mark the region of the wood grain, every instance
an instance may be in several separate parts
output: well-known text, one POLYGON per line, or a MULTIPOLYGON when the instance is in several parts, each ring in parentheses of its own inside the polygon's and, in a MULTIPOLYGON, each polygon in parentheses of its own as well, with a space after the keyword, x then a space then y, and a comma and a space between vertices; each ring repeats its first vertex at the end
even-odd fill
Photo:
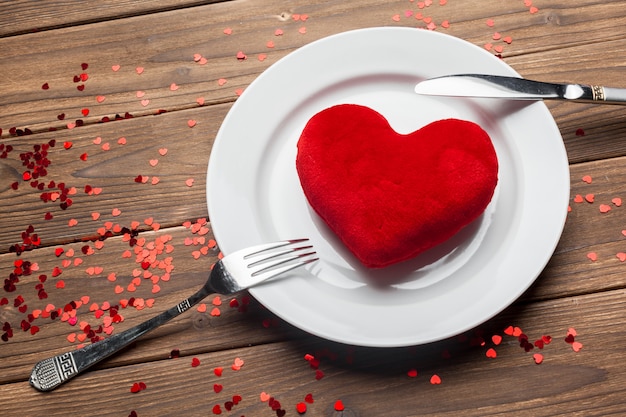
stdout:
POLYGON ((82 25, 100 21, 111 20, 146 14, 152 14, 174 9, 184 8, 213 3, 225 0, 208 0, 198 1, 170 0, 162 1, 148 0, 134 1, 130 0, 116 1, 82 1, 78 3, 74 2, 52 1, 47 2, 45 10, 26 0, 4 1, 0 12, 0 37, 12 36, 32 32, 38 32, 63 27, 82 25))
MULTIPOLYGON (((622 107, 546 102, 563 136, 571 171, 571 209, 554 255, 535 283, 516 303, 478 328, 450 340, 412 348, 382 349, 352 347, 323 340, 287 325, 246 294, 235 297, 239 306, 231 307, 227 298, 215 307, 211 296, 205 301, 206 311, 191 310, 51 394, 37 393, 26 381, 34 362, 74 348, 67 335, 80 334, 80 321, 96 326, 103 322, 89 307, 133 298, 155 299, 152 308, 122 308, 124 320, 114 326, 117 333, 179 302, 203 283, 220 249, 197 253, 206 243, 190 243, 199 236, 184 223, 209 218, 205 197, 207 162, 218 128, 240 93, 269 66, 306 43, 346 30, 377 26, 425 27, 417 12, 432 19, 438 31, 456 36, 483 48, 502 46, 502 58, 523 76, 544 81, 564 81, 622 87, 626 44, 626 10, 621 1, 534 0, 535 14, 522 2, 435 2, 420 9, 420 2, 364 0, 352 1, 210 1, 28 2, 19 0, 0 7, 0 144, 14 148, 0 163, 0 275, 9 277, 18 258, 35 263, 39 271, 20 277, 17 292, 0 291, 8 302, 0 307, 0 324, 10 322, 17 328, 9 343, 0 342, 0 389, 3 415, 130 415, 213 415, 218 404, 223 415, 272 416, 277 414, 260 396, 272 395, 289 415, 298 415, 295 406, 312 394, 305 416, 478 416, 523 413, 530 415, 625 415, 623 345, 626 236, 622 200, 626 201, 626 118, 622 107), (148 277, 131 292, 129 285, 141 267, 121 231, 103 239, 100 228, 134 224, 145 245, 166 237, 172 246, 173 271, 155 293, 148 277), (76 188, 73 205, 64 211, 57 202, 42 203, 39 191, 21 178, 25 169, 19 156, 54 139, 46 180, 76 188), (18 292, 27 297, 28 311, 62 308, 88 294, 90 300, 76 309, 77 323, 39 318, 35 337, 17 326, 28 316, 12 304, 18 292), (17 257, 10 250, 30 224, 42 238, 41 245, 17 257), (509 326, 519 326, 532 342, 548 334, 552 343, 525 353, 517 338, 502 333, 509 326), (582 348, 578 353, 564 340, 570 327, 576 329, 582 348), (47 299, 36 297, 40 274, 46 274, 47 299), (304 357, 309 353, 320 360, 318 373, 304 357), (243 397, 230 413, 225 407, 235 394, 243 397), (146 382, 146 391, 130 393, 133 382, 146 382), (230 368, 236 357, 246 362, 238 372, 230 368), (433 373, 442 377, 441 385, 429 384, 433 373), (102 189, 96 196, 85 191, 85 185, 102 189), (540 366, 533 361, 534 352, 545 355, 540 366), (498 358, 486 358, 487 348, 495 348, 498 358), (181 350, 179 359, 168 358, 175 348, 181 350), (335 410, 337 399, 345 405, 343 413, 335 410), (200 367, 191 367, 192 357, 200 359, 200 367), (223 367, 223 376, 215 376, 215 367, 223 367), (419 374, 414 379, 406 374, 412 368, 419 374), (497 346, 490 336, 504 336, 497 346), (236 59, 239 50, 246 54, 246 60, 236 59), (511 43, 493 38, 511 36, 511 43), (87 81, 73 81, 84 72, 87 81), (52 277, 55 266, 63 272, 52 277), (87 272, 101 266, 100 274, 87 272), (210 314, 218 306, 220 316, 210 314), (306 21, 294 19, 304 13, 306 21)), ((297 93, 297 85, 281 85, 297 93)), ((151 273, 163 274, 151 265, 151 273)))
POLYGON ((515 338, 504 335, 504 342, 496 347, 499 356, 493 360, 485 357, 486 350, 493 345, 471 347, 469 342, 456 339, 425 347, 383 350, 348 347, 310 338, 194 355, 202 364, 192 369, 190 356, 90 372, 58 389, 53 395, 36 393, 24 381, 6 385, 2 388, 8 395, 4 407, 10 414, 36 412, 44 401, 48 403, 50 415, 67 415, 68 410, 80 411, 84 407, 97 407, 102 415, 124 415, 134 409, 139 415, 156 412, 160 415, 206 415, 217 404, 222 405, 234 395, 242 395, 242 402, 232 410, 242 415, 272 415, 267 403, 260 400, 262 392, 274 396, 289 415, 295 414, 295 405, 311 393, 315 401, 308 405, 307 415, 334 415, 334 402, 340 399, 345 406, 344 416, 388 416, 457 415, 461 412, 470 416, 506 414, 510 411, 547 415, 571 414, 592 415, 620 414, 626 410, 622 400, 626 375, 620 362, 609 359, 616 354, 614 347, 626 343, 623 332, 615 330, 626 323, 623 307, 623 290, 538 303, 511 308, 497 320, 498 330, 483 333, 487 339, 493 334, 503 335, 502 329, 511 324, 520 326, 533 341, 543 335, 552 335, 553 341, 540 350, 536 348, 528 353, 520 348, 515 338), (584 345, 578 353, 564 339, 571 324, 576 323, 577 339, 584 345), (324 377, 315 379, 315 371, 304 358, 306 354, 317 355, 324 377), (129 392, 133 382, 144 381, 147 390, 134 395, 129 392), (236 357, 243 359, 245 364, 238 372, 229 369, 236 357), (428 380, 434 373, 442 377, 441 385, 432 386, 428 380), (544 355, 544 362, 537 366, 531 356, 539 351, 544 355), (419 371, 416 379, 406 376, 410 368, 419 371), (212 390, 213 384, 220 384, 224 390, 217 394, 212 390), (212 372, 215 367, 225 368, 219 378, 212 372), (443 351, 451 353, 451 359, 440 358, 443 351), (94 389, 83 390, 84 384, 94 389), (72 400, 79 397, 80 404, 72 400))

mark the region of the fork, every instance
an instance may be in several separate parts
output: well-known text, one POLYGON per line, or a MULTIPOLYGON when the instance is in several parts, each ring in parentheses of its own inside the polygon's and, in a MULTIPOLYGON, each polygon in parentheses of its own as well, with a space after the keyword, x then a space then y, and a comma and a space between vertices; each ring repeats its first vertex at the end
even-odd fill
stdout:
POLYGON ((278 242, 262 244, 237 251, 224 257, 215 264, 207 281, 200 290, 175 306, 136 326, 103 340, 76 350, 45 359, 34 365, 29 381, 34 388, 40 391, 51 391, 83 371, 124 348, 141 336, 188 310, 210 294, 215 293, 230 295, 247 289, 289 271, 317 260, 316 253, 306 239, 293 239, 278 242))

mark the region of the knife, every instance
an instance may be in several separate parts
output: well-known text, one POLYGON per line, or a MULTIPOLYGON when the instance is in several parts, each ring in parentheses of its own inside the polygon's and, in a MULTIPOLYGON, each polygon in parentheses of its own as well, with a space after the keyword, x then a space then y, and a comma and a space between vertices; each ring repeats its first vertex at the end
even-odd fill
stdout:
POLYGON ((465 97, 478 97, 523 100, 536 100, 549 99, 579 102, 590 102, 602 104, 626 104, 626 89, 620 88, 614 88, 592 85, 570 84, 559 84, 542 82, 513 77, 478 74, 457 74, 428 79, 418 83, 415 87, 415 93, 427 95, 465 97))

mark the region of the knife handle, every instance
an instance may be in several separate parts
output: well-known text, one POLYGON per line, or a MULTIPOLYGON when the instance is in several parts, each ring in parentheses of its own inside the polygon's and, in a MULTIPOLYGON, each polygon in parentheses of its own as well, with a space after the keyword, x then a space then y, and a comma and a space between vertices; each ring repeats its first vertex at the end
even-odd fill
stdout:
POLYGON ((626 89, 620 88, 615 88, 599 86, 593 85, 589 86, 591 94, 590 100, 583 100, 588 101, 603 103, 608 104, 617 104, 626 105, 626 89))

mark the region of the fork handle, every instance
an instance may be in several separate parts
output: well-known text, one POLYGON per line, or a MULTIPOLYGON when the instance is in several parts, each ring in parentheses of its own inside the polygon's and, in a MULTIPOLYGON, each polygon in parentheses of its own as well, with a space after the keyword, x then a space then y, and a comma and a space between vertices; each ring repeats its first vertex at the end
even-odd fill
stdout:
POLYGON ((34 365, 29 381, 31 386, 40 391, 50 391, 99 362, 126 347, 140 337, 186 311, 206 297, 210 292, 206 286, 177 305, 148 320, 122 332, 101 341, 91 344, 79 349, 42 360, 34 365))

